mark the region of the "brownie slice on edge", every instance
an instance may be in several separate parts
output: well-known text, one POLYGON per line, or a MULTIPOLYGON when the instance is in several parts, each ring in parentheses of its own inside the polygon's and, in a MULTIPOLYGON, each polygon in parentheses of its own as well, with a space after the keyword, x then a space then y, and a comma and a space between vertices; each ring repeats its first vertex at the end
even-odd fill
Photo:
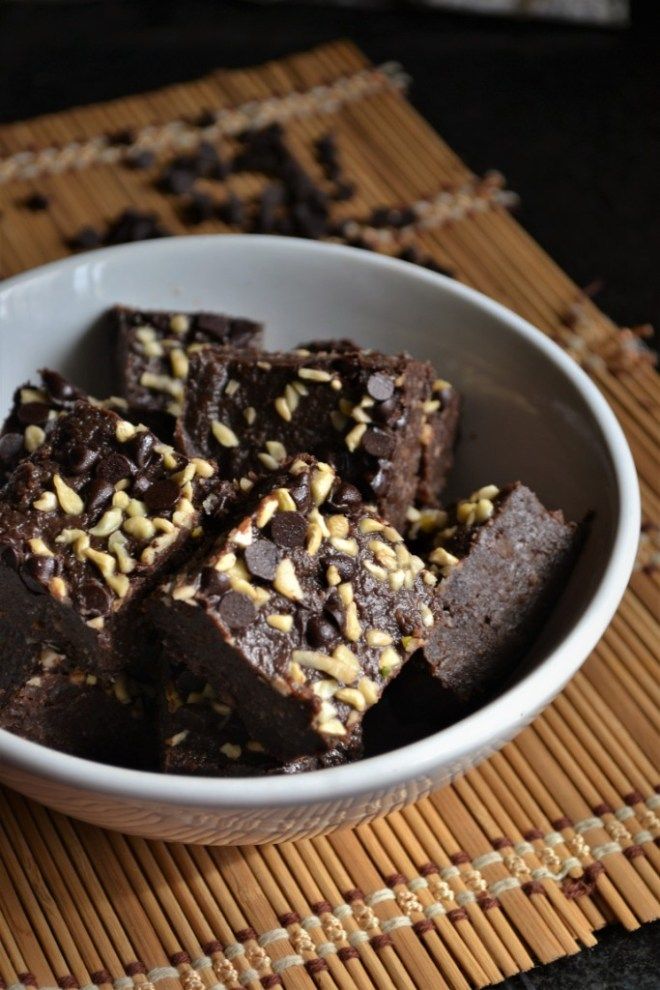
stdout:
POLYGON ((561 511, 547 511, 534 493, 518 481, 500 490, 494 485, 485 486, 446 512, 439 510, 435 516, 435 533, 425 535, 431 546, 424 558, 439 579, 431 605, 435 620, 424 647, 424 655, 433 677, 463 700, 484 691, 509 674, 537 634, 563 586, 578 553, 579 527, 565 521, 561 511))
POLYGON ((0 700, 0 727, 29 740, 69 754, 104 763, 140 769, 150 769, 154 766, 156 750, 153 728, 145 714, 143 697, 137 684, 123 675, 115 678, 104 679, 71 665, 67 658, 48 646, 34 647, 29 672, 0 700))
POLYGON ((71 414, 60 419, 47 441, 19 464, 0 494, 0 638, 11 629, 32 640, 52 643, 78 665, 93 672, 121 670, 128 658, 138 657, 145 646, 140 608, 141 599, 161 578, 168 566, 176 566, 201 535, 201 503, 208 500, 216 466, 199 458, 192 461, 163 444, 144 427, 135 426, 111 412, 80 401, 71 414))
POLYGON ((269 753, 284 761, 337 748, 351 749, 365 711, 377 702, 384 688, 429 633, 433 618, 428 602, 436 579, 407 549, 399 533, 363 502, 357 489, 341 480, 331 466, 304 454, 256 487, 244 519, 191 561, 153 596, 153 615, 163 634, 168 652, 218 692, 229 691, 251 737, 260 741, 269 753))
POLYGON ((194 355, 182 416, 177 423, 177 444, 186 454, 216 457, 222 477, 238 479, 253 472, 275 471, 286 457, 305 451, 335 465, 343 480, 356 486, 395 527, 404 524, 406 509, 415 499, 422 452, 422 436, 436 375, 430 365, 404 355, 388 356, 369 351, 334 353, 304 351, 250 355, 207 348, 194 355))
POLYGON ((348 750, 336 749, 318 756, 305 756, 283 762, 269 755, 262 744, 251 738, 236 708, 233 698, 226 692, 219 693, 207 682, 197 677, 181 665, 172 664, 168 668, 165 683, 159 698, 160 765, 163 772, 191 775, 218 776, 253 776, 296 773, 344 763, 361 755, 358 733, 353 749, 348 750))
POLYGON ((117 348, 118 370, 121 393, 146 423, 166 438, 173 428, 173 417, 180 414, 191 355, 202 345, 213 344, 241 348, 257 348, 261 346, 263 329, 262 325, 247 319, 206 312, 189 313, 139 310, 117 305, 108 313, 111 330, 117 348))
POLYGON ((93 399, 54 370, 43 369, 39 371, 40 385, 36 386, 28 382, 21 386, 15 391, 11 410, 0 431, 0 486, 5 483, 11 472, 23 458, 38 448, 48 437, 60 417, 71 412, 77 401, 86 400, 103 408, 108 408, 127 415, 128 405, 125 400, 114 396, 104 400, 93 399))

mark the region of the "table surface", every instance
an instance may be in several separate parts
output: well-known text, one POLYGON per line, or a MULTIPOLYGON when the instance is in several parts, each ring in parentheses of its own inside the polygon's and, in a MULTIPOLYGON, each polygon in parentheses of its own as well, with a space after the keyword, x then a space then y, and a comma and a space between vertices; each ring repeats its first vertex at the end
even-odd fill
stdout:
MULTIPOLYGON (((193 78, 216 68, 246 66, 345 35, 355 41, 375 62, 398 59, 415 79, 410 95, 414 104, 476 172, 498 167, 521 197, 519 219, 580 286, 600 280, 599 305, 622 326, 650 322, 660 327, 660 213, 656 194, 660 139, 656 37, 641 18, 652 5, 638 7, 632 30, 614 31, 472 18, 394 6, 387 9, 312 8, 285 3, 269 7, 213 0, 97 0, 90 2, 0 0, 0 121, 10 121, 193 78)), ((660 985, 654 956, 659 926, 649 926, 630 936, 615 928, 602 932, 599 947, 505 982, 506 990, 607 990, 656 990, 660 985)))

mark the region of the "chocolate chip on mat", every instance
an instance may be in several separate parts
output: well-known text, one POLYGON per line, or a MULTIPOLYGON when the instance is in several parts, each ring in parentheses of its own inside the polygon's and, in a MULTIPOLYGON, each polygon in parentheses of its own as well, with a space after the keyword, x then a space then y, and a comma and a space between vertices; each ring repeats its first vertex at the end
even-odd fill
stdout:
POLYGON ((150 168, 155 162, 156 158, 154 151, 145 149, 129 152, 124 162, 130 167, 136 170, 142 170, 150 168))
POLYGON ((277 514, 274 518, 271 524, 271 532, 273 539, 279 546, 288 547, 302 546, 305 542, 307 531, 307 522, 303 516, 295 512, 283 512, 277 514))
POLYGON ((269 539, 259 539, 245 548, 244 556, 245 563, 250 573, 254 576, 270 581, 274 579, 280 556, 278 549, 269 539))
POLYGON ((93 227, 88 225, 83 227, 70 239, 69 244, 72 249, 88 249, 100 246, 103 240, 102 235, 93 227))
POLYGON ((243 224, 245 219, 245 206, 242 200, 234 193, 229 193, 226 200, 216 207, 216 214, 218 219, 223 223, 234 226, 239 226, 243 224))
POLYGON ((256 614, 255 607, 249 598, 235 591, 229 591, 221 600, 218 611, 220 616, 229 628, 234 629, 246 628, 254 619, 256 614))
POLYGON ((50 197, 43 193, 36 191, 25 199, 24 202, 25 207, 33 212, 38 212, 46 210, 50 203, 50 197))
POLYGON ((215 205, 213 199, 209 194, 199 191, 193 190, 187 203, 184 204, 182 211, 184 221, 190 224, 195 225, 213 218, 215 211, 215 205))

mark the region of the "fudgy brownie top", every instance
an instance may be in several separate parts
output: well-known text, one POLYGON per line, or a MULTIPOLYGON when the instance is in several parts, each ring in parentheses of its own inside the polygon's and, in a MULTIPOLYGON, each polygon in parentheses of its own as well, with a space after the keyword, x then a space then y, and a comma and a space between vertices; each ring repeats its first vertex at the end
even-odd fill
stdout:
POLYGON ((110 319, 117 346, 121 390, 131 406, 139 410, 167 413, 175 417, 181 413, 185 382, 188 376, 190 357, 200 347, 207 344, 225 345, 237 348, 257 347, 261 344, 262 326, 250 320, 216 313, 188 313, 139 310, 118 306, 110 310, 110 319))
MULTIPOLYGON (((179 608, 171 615, 171 626, 179 630, 179 645, 191 652, 180 657, 214 682, 221 667, 241 712, 252 728, 270 715, 253 711, 255 684, 269 683, 273 691, 273 724, 276 704, 307 712, 303 719, 327 744, 348 739, 365 711, 377 701, 383 689, 413 651, 422 644, 433 618, 428 602, 435 579, 407 549, 399 533, 366 505, 355 487, 340 480, 331 465, 300 456, 283 472, 256 487, 254 511, 217 542, 203 560, 197 558, 163 588, 163 595, 179 608), (215 649, 199 648, 185 628, 190 622, 197 628, 201 615, 218 640, 215 649), (229 647, 235 662, 229 662, 223 647, 229 647)), ((309 738, 284 740, 284 753, 311 753, 309 738)), ((280 726, 283 733, 299 731, 292 724, 280 726)), ((255 733, 270 745, 271 739, 255 733)))
POLYGON ((47 594, 59 601, 72 604, 93 628, 103 629, 105 617, 115 612, 146 576, 154 571, 176 543, 199 524, 199 504, 215 471, 214 465, 200 459, 190 460, 165 445, 144 427, 137 427, 113 413, 79 401, 70 415, 60 419, 48 440, 16 468, 0 496, 0 555, 4 565, 18 572, 26 588, 37 596, 47 594))
POLYGON ((127 410, 127 401, 115 396, 100 401, 87 396, 85 392, 72 384, 57 372, 43 368, 39 373, 42 383, 37 387, 29 382, 18 388, 14 394, 12 408, 0 431, 0 486, 4 483, 11 472, 23 458, 38 448, 51 433, 58 419, 72 410, 76 402, 85 399, 103 408, 113 409, 119 413, 127 410))
POLYGON ((257 359, 207 348, 195 355, 181 419, 177 425, 176 440, 186 453, 217 458, 222 477, 239 479, 251 472, 275 471, 288 456, 307 451, 335 465, 343 480, 355 485, 395 526, 404 522, 406 506, 414 500, 422 448, 420 435, 427 415, 439 405, 433 394, 435 378, 432 366, 404 355, 388 356, 369 351, 263 353, 257 359))

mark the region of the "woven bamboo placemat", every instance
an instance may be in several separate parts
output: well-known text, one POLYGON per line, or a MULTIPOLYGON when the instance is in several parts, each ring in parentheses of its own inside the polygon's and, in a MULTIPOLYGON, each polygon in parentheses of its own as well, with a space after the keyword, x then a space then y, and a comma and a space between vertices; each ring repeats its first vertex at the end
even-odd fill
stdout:
MULTIPOLYGON (((638 568, 612 626, 582 670, 550 708, 501 752, 426 801, 359 829, 280 846, 213 848, 150 843, 74 822, 0 790, 0 986, 189 990, 276 986, 346 990, 480 987, 595 944, 595 932, 613 920, 631 930, 659 916, 658 773, 656 634, 653 611, 658 599, 655 540, 660 512, 657 464, 657 381, 637 331, 615 328, 506 212, 510 200, 498 175, 477 179, 405 101, 403 74, 393 65, 373 69, 353 46, 342 42, 255 69, 219 73, 185 85, 0 128, 0 268, 5 276, 69 253, 67 242, 85 224, 100 227, 130 204, 156 211, 171 232, 187 232, 174 199, 154 189, 154 170, 133 170, 123 160, 141 150, 155 149, 161 161, 204 138, 228 143, 246 126, 281 120, 295 154, 318 176, 311 143, 330 129, 336 134, 348 177, 358 185, 354 199, 332 207, 336 215, 355 219, 346 235, 393 254, 410 243, 462 280, 513 308, 563 345, 590 373, 617 412, 632 447, 640 474, 645 513, 638 568), (416 220, 400 230, 374 228, 367 222, 374 206, 414 206, 416 220), (37 190, 52 198, 48 210, 30 211, 24 201, 37 190), (220 111, 192 127, 202 107, 220 111)), ((260 180, 244 173, 227 181, 242 197, 255 191, 260 180)), ((212 219, 196 230, 232 230, 212 219)))

